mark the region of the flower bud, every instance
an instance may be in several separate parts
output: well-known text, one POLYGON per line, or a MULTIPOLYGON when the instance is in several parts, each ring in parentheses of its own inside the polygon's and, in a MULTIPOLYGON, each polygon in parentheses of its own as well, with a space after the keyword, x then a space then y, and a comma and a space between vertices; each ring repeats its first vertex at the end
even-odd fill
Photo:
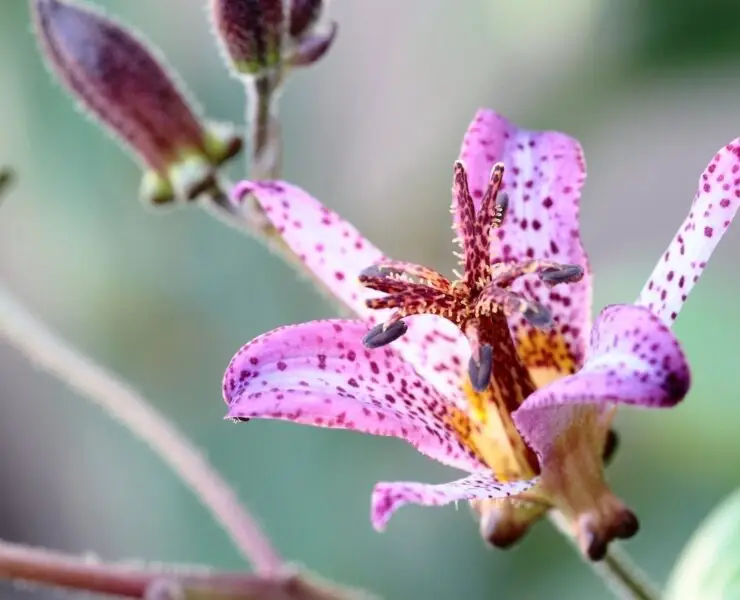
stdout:
POLYGON ((211 0, 211 12, 216 32, 228 60, 239 75, 256 76, 277 75, 278 81, 286 66, 304 66, 314 63, 322 57, 332 44, 337 32, 337 25, 334 21, 325 32, 318 32, 316 26, 325 0, 291 0, 288 4, 283 0, 211 0), (290 7, 290 14, 285 14, 285 6, 290 7))
POLYGON ((128 146, 146 166, 141 188, 142 197, 153 204, 163 204, 178 199, 193 199, 213 185, 217 167, 240 151, 242 144, 241 139, 228 126, 203 124, 174 80, 174 76, 149 47, 128 29, 99 12, 76 2, 61 0, 33 0, 32 5, 37 34, 49 67, 76 100, 128 146))

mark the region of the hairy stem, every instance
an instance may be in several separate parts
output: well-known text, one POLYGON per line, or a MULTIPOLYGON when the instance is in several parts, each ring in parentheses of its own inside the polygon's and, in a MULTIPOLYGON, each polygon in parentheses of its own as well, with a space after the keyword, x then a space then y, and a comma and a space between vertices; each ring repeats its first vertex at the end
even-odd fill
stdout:
POLYGON ((166 418, 159 413, 137 392, 118 377, 79 352, 26 310, 6 291, 0 288, 0 334, 39 367, 55 376, 118 420, 155 451, 190 488, 230 536, 238 549, 253 565, 259 573, 274 572, 281 567, 282 561, 247 510, 239 501, 237 495, 207 460, 166 418))
POLYGON ((248 175, 251 180, 273 180, 279 178, 282 168, 282 143, 279 119, 277 115, 276 106, 280 83, 277 75, 268 74, 246 82, 247 98, 247 123, 249 143, 249 154, 248 175))
MULTIPOLYGON (((612 542, 605 558, 601 561, 585 561, 613 592, 615 596, 623 600, 660 600, 661 595, 649 579, 623 550, 616 543, 612 542)), ((559 532, 575 544, 567 519, 559 512, 552 509, 549 513, 550 520, 559 532)))
POLYGON ((247 599, 267 600, 361 598, 339 587, 318 585, 293 570, 286 569, 268 576, 213 571, 209 569, 171 566, 154 568, 138 565, 104 563, 88 556, 81 557, 0 541, 0 579, 36 584, 43 586, 130 598, 150 599, 169 596, 158 592, 169 589, 179 590, 183 592, 174 596, 189 599, 206 598, 210 600, 247 599))

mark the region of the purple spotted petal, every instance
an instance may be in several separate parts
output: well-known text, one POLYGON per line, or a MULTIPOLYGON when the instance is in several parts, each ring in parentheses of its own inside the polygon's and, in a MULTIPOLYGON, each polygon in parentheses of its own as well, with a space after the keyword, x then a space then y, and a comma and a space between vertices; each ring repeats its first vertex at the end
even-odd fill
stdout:
POLYGON ((585 403, 607 408, 612 402, 655 407, 671 407, 684 398, 690 386, 690 373, 686 358, 678 341, 670 329, 656 316, 644 307, 632 305, 612 305, 601 311, 592 331, 589 357, 581 371, 573 375, 559 379, 532 394, 514 414, 515 424, 531 447, 542 456, 561 432, 571 425, 573 419, 585 403))
POLYGON ((683 304, 702 273, 712 253, 731 223, 740 205, 740 137, 719 150, 700 177, 699 186, 688 215, 655 268, 636 303, 648 307, 666 323, 670 325, 675 321, 683 304))
POLYGON ((471 472, 487 469, 470 448, 461 441, 450 423, 466 419, 423 379, 390 347, 370 352, 362 344, 361 339, 368 330, 368 324, 358 321, 331 320, 284 327, 262 335, 243 347, 232 360, 225 375, 223 393, 229 408, 227 417, 281 419, 309 425, 350 430, 405 439, 423 453, 445 464, 471 472))
POLYGON ((449 483, 436 485, 411 482, 381 482, 376 485, 373 492, 371 504, 371 520, 376 530, 383 530, 395 511, 402 506, 411 503, 426 506, 438 506, 462 500, 501 498, 516 495, 525 491, 535 484, 536 480, 501 482, 495 479, 492 473, 477 473, 449 483))
MULTIPOLYGON (((364 304, 367 299, 383 295, 360 285, 356 279, 361 271, 384 258, 381 252, 349 223, 298 187, 282 182, 241 182, 233 194, 238 203, 248 194, 253 194, 291 249, 330 291, 357 315, 374 325, 388 318, 390 311, 371 310, 364 304)), ((463 371, 462 365, 469 355, 469 347, 465 338, 455 325, 443 318, 431 315, 422 315, 408 320, 409 331, 393 345, 422 377, 428 380, 445 396, 453 402, 460 400, 460 383, 463 371)))
MULTIPOLYGON (((585 276, 580 282, 548 289, 538 278, 520 278, 511 287, 544 304, 552 311, 556 330, 562 335, 571 354, 579 365, 584 359, 590 325, 591 299, 591 279, 588 259, 581 242, 579 230, 579 199, 586 174, 583 153, 578 141, 562 133, 551 131, 530 131, 521 129, 494 111, 482 109, 478 111, 463 140, 460 156, 467 166, 471 194, 479 206, 491 169, 495 162, 502 161, 506 170, 501 189, 509 195, 508 211, 503 226, 495 231, 493 253, 505 261, 525 261, 533 258, 550 260, 564 264, 575 264, 584 268, 585 276)), ((518 314, 509 319, 515 334, 527 335, 534 327, 518 314)))

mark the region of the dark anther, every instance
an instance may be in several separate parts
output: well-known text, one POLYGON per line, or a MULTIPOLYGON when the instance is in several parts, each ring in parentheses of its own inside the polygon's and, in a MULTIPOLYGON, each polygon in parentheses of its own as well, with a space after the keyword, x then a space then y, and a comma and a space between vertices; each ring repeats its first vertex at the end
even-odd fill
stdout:
POLYGON ((532 302, 528 305, 526 309, 522 312, 522 316, 532 325, 539 328, 548 328, 552 323, 552 316, 549 310, 544 305, 532 302))
POLYGON ((386 327, 385 324, 380 324, 374 327, 363 337, 362 341, 365 347, 369 349, 376 349, 391 343, 405 334, 408 328, 405 322, 399 320, 392 323, 386 327))
POLYGON ((562 283, 571 283, 579 281, 583 278, 584 270, 580 265, 564 265, 558 269, 552 269, 546 270, 540 273, 540 279, 544 282, 550 285, 554 285, 562 283))
POLYGON ((629 510, 625 510, 620 516, 620 518, 613 528, 613 535, 621 539, 627 539, 633 537, 639 530, 639 522, 635 514, 629 510))
POLYGON ((479 362, 477 362, 473 356, 469 359, 468 372, 471 383, 474 389, 479 392, 483 392, 489 387, 493 366, 493 349, 491 345, 485 344, 479 349, 479 362))
POLYGON ((496 201, 496 210, 495 221, 498 226, 502 224, 506 216, 507 211, 509 203, 509 197, 506 192, 502 192, 497 195, 496 201))
POLYGON ((235 423, 240 422, 244 423, 250 421, 250 418, 244 417, 234 417, 230 420, 235 423))
POLYGON ((389 277, 390 276, 401 274, 401 272, 396 269, 388 268, 375 265, 371 265, 360 272, 358 277, 361 282, 368 279, 389 277))
POLYGON ((606 436, 602 456, 604 464, 609 464, 618 448, 620 439, 616 431, 612 429, 609 429, 606 436))
POLYGON ((593 531, 589 530, 586 534, 586 540, 587 544, 586 553, 589 559, 593 561, 600 561, 606 556, 607 548, 607 543, 604 538, 604 537, 593 531))

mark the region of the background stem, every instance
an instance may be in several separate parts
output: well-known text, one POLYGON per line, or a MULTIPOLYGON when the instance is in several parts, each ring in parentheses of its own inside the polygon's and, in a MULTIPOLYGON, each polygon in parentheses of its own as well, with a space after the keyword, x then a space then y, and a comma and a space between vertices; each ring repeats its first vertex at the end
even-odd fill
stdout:
MULTIPOLYGON (((238 573, 216 572, 206 568, 193 568, 171 567, 167 570, 132 565, 103 563, 87 557, 79 557, 0 541, 0 579, 37 584, 43 586, 130 598, 148 599, 153 596, 150 592, 158 588, 172 587, 182 589, 184 598, 279 600, 325 598, 316 592, 320 589, 294 571, 285 570, 270 577, 238 573)), ((337 587, 333 589, 341 593, 342 589, 337 587)), ((325 600, 330 600, 332 596, 327 595, 325 600)), ((351 597, 340 595, 335 598, 351 597)))
POLYGON ((0 287, 0 334, 40 368, 55 376, 118 420, 140 439, 152 448, 190 488, 232 539, 237 548, 252 564, 256 571, 263 573, 277 571, 282 565, 281 559, 259 527, 228 484, 191 443, 135 390, 116 376, 77 351, 27 311, 6 291, 0 287))

